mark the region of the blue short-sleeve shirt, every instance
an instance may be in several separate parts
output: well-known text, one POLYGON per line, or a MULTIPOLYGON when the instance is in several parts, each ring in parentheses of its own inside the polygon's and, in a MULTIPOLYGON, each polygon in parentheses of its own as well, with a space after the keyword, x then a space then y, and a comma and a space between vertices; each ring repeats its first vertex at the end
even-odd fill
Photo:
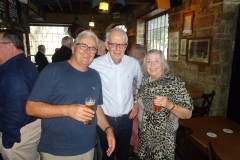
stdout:
MULTIPOLYGON (((85 97, 92 97, 96 99, 94 110, 96 111, 97 105, 101 105, 103 103, 102 94, 102 89, 100 77, 97 71, 90 68, 85 72, 81 72, 72 67, 66 60, 62 62, 58 62, 47 66, 41 73, 29 97, 30 101, 40 102, 44 102, 50 104, 58 105, 73 104, 85 104, 85 97)), ((65 117, 51 118, 42 119, 42 132, 38 148, 39 152, 44 152, 59 156, 70 156, 82 154, 92 149, 97 143, 96 138, 96 132, 97 118, 95 114, 91 125, 86 125, 76 120, 69 117, 65 117)))

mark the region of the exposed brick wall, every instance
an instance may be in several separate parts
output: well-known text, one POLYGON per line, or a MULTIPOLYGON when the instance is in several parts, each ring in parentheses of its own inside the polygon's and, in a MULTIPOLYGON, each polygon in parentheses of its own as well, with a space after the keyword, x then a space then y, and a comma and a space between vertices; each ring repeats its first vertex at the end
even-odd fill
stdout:
POLYGON ((234 43, 235 39, 236 30, 237 6, 240 2, 235 0, 206 0, 202 1, 196 0, 183 0, 183 5, 169 10, 169 32, 182 31, 182 15, 187 12, 194 11, 193 32, 193 36, 187 36, 186 38, 211 36, 212 38, 211 54, 210 59, 210 65, 206 66, 195 64, 186 64, 186 56, 180 56, 178 63, 169 61, 170 66, 171 70, 190 86, 197 88, 207 93, 212 92, 210 91, 215 89, 216 93, 211 110, 210 115, 219 115, 226 116, 228 96, 232 62, 233 50, 234 43))
MULTIPOLYGON (((169 61, 170 69, 183 80, 186 84, 201 90, 207 93, 211 93, 211 90, 215 90, 216 94, 211 108, 210 115, 217 115, 226 116, 228 96, 233 54, 236 29, 236 22, 238 11, 237 7, 240 3, 239 0, 183 0, 183 5, 170 9, 169 10, 169 32, 174 32, 179 31, 181 36, 182 27, 183 14, 194 10, 193 32, 193 36, 181 37, 182 38, 207 37, 212 36, 212 42, 210 60, 210 65, 206 66, 203 65, 186 63, 186 56, 179 56, 179 61, 177 62, 169 61)), ((143 19, 136 22, 133 18, 131 21, 125 21, 125 25, 132 30, 136 29, 136 43, 144 44, 145 39, 145 32, 142 32, 145 27, 143 19)), ((156 6, 151 7, 142 7, 134 10, 126 15, 126 17, 138 18, 139 16, 149 12, 149 10, 156 6)), ((196 102, 200 104, 200 101, 196 102)))

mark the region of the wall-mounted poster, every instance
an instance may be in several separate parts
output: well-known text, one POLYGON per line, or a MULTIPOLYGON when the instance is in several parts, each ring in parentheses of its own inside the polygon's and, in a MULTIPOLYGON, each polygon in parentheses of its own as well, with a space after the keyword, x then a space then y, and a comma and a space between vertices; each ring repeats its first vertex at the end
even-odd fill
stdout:
POLYGON ((193 19, 194 13, 192 10, 191 12, 185 13, 183 16, 182 31, 182 36, 188 36, 192 35, 193 31, 193 19))
POLYGON ((12 0, 8 0, 8 5, 9 17, 9 21, 18 25, 19 25, 19 20, 18 11, 18 7, 17 5, 18 1, 12 0))
POLYGON ((208 65, 210 64, 210 60, 211 42, 211 37, 200 37, 196 38, 191 38, 187 39, 187 62, 190 63, 194 63, 199 64, 208 65))
POLYGON ((7 17, 6 16, 5 5, 4 1, 5 3, 5 0, 0 0, 0 20, 2 18, 6 19, 7 17))
POLYGON ((180 50, 180 55, 181 55, 185 56, 186 54, 186 39, 181 39, 180 47, 181 45, 180 50))
POLYGON ((178 61, 179 57, 179 32, 170 32, 168 38, 169 38, 168 47, 168 60, 173 61, 178 61))
POLYGON ((21 18, 21 27, 24 31, 26 33, 30 33, 30 29, 28 17, 28 12, 27 5, 22 3, 20 3, 21 18))

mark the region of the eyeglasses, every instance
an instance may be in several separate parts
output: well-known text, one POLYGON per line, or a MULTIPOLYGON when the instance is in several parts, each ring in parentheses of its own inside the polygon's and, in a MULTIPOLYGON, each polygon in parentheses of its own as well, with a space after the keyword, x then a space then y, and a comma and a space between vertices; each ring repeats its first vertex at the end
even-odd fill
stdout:
POLYGON ((112 43, 108 42, 108 43, 111 48, 115 48, 119 47, 121 49, 125 49, 127 45, 128 44, 122 44, 112 43))
POLYGON ((89 48, 89 51, 93 54, 95 54, 99 51, 94 47, 90 47, 87 45, 83 43, 76 43, 75 45, 79 46, 81 50, 88 50, 89 48))
POLYGON ((2 44, 7 44, 12 42, 0 42, 2 44))

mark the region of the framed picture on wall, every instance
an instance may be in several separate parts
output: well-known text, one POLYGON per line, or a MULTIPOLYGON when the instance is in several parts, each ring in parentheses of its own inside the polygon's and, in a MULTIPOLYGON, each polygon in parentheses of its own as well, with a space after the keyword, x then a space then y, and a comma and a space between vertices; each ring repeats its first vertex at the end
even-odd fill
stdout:
POLYGON ((186 54, 186 47, 187 43, 186 45, 186 39, 181 39, 180 48, 180 55, 185 56, 186 54))
POLYGON ((170 32, 168 38, 169 36, 168 49, 168 60, 173 61, 178 61, 179 57, 179 32, 170 32))
POLYGON ((188 38, 187 41, 187 63, 194 63, 198 64, 209 65, 210 64, 210 60, 211 44, 211 37, 199 37, 197 38, 188 38))
POLYGON ((193 11, 183 14, 183 18, 182 29, 182 36, 188 36, 192 35, 193 31, 193 20, 194 12, 193 11))

